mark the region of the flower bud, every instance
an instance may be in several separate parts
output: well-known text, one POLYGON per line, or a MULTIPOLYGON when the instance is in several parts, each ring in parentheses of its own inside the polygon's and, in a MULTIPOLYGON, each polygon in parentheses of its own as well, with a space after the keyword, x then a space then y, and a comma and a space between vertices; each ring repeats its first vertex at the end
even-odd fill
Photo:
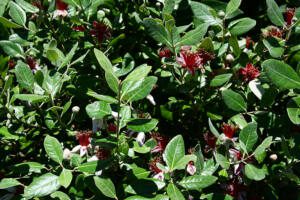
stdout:
POLYGON ((69 160, 71 158, 72 152, 67 148, 65 148, 63 152, 63 158, 67 160, 69 160))
POLYGON ((218 13, 218 15, 220 18, 224 18, 225 16, 225 12, 222 10, 221 9, 218 13))
POLYGON ((156 104, 156 103, 153 96, 149 94, 150 95, 146 95, 148 96, 146 97, 149 101, 151 104, 155 106, 156 104))
POLYGON ((277 154, 272 154, 268 157, 273 161, 276 161, 278 158, 277 154))
POLYGON ((226 60, 228 63, 232 63, 234 60, 234 56, 231 54, 227 54, 226 56, 226 60))
POLYGON ((80 107, 76 106, 72 107, 72 112, 74 113, 78 113, 80 111, 80 107))
POLYGON ((156 2, 155 6, 156 4, 156 7, 160 8, 161 7, 161 3, 160 2, 156 2))
POLYGON ((105 12, 103 10, 99 10, 97 13, 97 19, 100 20, 104 18, 105 16, 105 12))
POLYGON ((143 146, 145 141, 145 133, 143 132, 139 132, 136 138, 136 140, 140 146, 143 146))
POLYGON ((11 114, 9 113, 7 113, 7 118, 10 119, 11 119, 11 114))
POLYGON ((187 173, 191 174, 189 175, 194 175, 196 172, 196 168, 193 163, 194 162, 189 162, 186 169, 187 173))

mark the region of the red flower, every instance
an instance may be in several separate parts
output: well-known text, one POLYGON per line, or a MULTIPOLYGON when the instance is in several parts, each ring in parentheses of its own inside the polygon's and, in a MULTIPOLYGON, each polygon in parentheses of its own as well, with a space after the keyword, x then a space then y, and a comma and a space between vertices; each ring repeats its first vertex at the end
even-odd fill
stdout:
POLYGON ((26 58, 26 62, 32 70, 36 69, 37 65, 37 63, 35 59, 33 57, 29 56, 27 57, 26 58))
POLYGON ((204 139, 207 145, 206 145, 205 149, 208 153, 208 151, 215 148, 216 147, 216 143, 217 139, 212 133, 208 132, 207 132, 203 134, 204 139))
POLYGON ((105 160, 109 158, 111 154, 112 153, 108 150, 103 148, 99 148, 96 153, 97 158, 100 160, 105 160))
POLYGON ((100 22, 94 21, 93 24, 93 28, 94 29, 90 30, 90 34, 95 37, 96 37, 99 43, 102 43, 104 39, 108 39, 111 35, 110 28, 106 25, 105 24, 100 22))
POLYGON ((158 133, 154 133, 153 135, 152 133, 152 136, 157 143, 157 144, 151 151, 151 153, 154 153, 159 152, 160 153, 164 151, 167 145, 169 140, 166 136, 162 136, 158 133))
POLYGON ((208 61, 213 59, 214 57, 213 55, 209 53, 202 49, 196 52, 192 52, 191 49, 191 47, 187 46, 183 46, 180 51, 180 57, 177 57, 176 59, 178 64, 180 64, 183 68, 187 68, 193 75, 195 72, 195 70, 200 69, 203 71, 204 69, 203 65, 207 63, 208 61))
POLYGON ((292 24, 294 15, 295 15, 295 8, 287 8, 285 14, 284 12, 285 21, 288 27, 289 26, 292 24))
POLYGON ((233 125, 223 123, 222 127, 221 129, 227 138, 232 138, 234 135, 237 129, 237 127, 233 125))
POLYGON ((229 150, 229 154, 236 160, 241 160, 242 158, 242 153, 238 150, 232 148, 230 149, 229 150))
POLYGON ((236 199, 240 199, 239 196, 240 198, 243 194, 243 193, 245 194, 247 188, 242 184, 240 183, 236 180, 231 180, 231 181, 223 186, 223 187, 225 191, 225 193, 230 195, 236 199))
POLYGON ((85 27, 82 25, 78 26, 75 26, 71 28, 75 31, 84 32, 85 31, 85 27))
POLYGON ((160 49, 158 54, 160 58, 166 57, 164 58, 169 58, 173 55, 172 54, 171 50, 166 47, 160 49))
POLYGON ((150 171, 151 171, 156 174, 160 173, 161 172, 163 171, 157 167, 156 164, 158 163, 162 163, 162 158, 159 156, 156 157, 152 160, 151 160, 149 164, 148 163, 149 167, 150 171))
POLYGON ((16 64, 14 61, 15 60, 10 59, 8 62, 8 65, 10 69, 14 68, 16 64))
POLYGON ((64 2, 62 1, 64 0, 56 0, 56 8, 57 10, 61 10, 62 11, 67 10, 68 6, 69 5, 64 2))
POLYGON ((245 68, 241 68, 239 71, 239 74, 242 75, 244 81, 247 82, 248 82, 256 78, 260 75, 260 71, 253 65, 254 64, 248 63, 245 68))
POLYGON ((114 134, 117 130, 117 126, 113 123, 109 123, 107 129, 108 132, 113 132, 114 134))
POLYGON ((277 27, 273 26, 268 30, 267 35, 267 36, 272 37, 282 38, 283 37, 283 33, 282 30, 277 27))
POLYGON ((251 38, 251 37, 248 36, 244 39, 246 39, 246 48, 249 49, 253 46, 254 46, 254 42, 251 38))
POLYGON ((80 146, 85 147, 89 146, 91 141, 91 132, 89 131, 84 131, 77 133, 76 137, 79 142, 80 146))

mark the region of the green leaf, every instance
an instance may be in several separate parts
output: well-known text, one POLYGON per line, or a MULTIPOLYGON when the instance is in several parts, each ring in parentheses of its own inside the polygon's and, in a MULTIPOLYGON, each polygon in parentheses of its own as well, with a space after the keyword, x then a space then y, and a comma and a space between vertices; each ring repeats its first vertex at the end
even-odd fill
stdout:
POLYGON ((220 134, 217 130, 212 123, 210 118, 209 117, 208 122, 210 131, 211 131, 216 138, 217 138, 221 135, 220 134))
POLYGON ((63 169, 59 177, 59 181, 60 185, 64 186, 62 187, 69 188, 67 187, 71 184, 73 176, 72 173, 72 171, 64 168, 63 169))
POLYGON ((91 104, 88 104, 86 107, 86 111, 89 117, 93 119, 101 119, 106 116, 109 115, 111 115, 112 111, 110 106, 111 105, 107 103, 102 101, 97 101, 91 104))
POLYGON ((19 62, 16 66, 15 68, 15 72, 17 80, 21 87, 22 87, 28 90, 28 91, 32 91, 34 83, 34 77, 31 70, 28 65, 24 64, 26 63, 19 62))
POLYGON ((23 27, 19 25, 11 21, 10 21, 4 17, 1 16, 0 18, 0 22, 4 27, 9 28, 21 28, 23 27))
POLYGON ((108 178, 102 178, 95 176, 94 177, 95 184, 100 191, 106 196, 111 198, 118 199, 116 195, 116 192, 115 187, 112 181, 108 178))
POLYGON ((191 190, 200 190, 205 188, 213 184, 217 181, 218 178, 214 176, 206 175, 208 176, 199 175, 196 175, 192 176, 185 177, 179 182, 179 186, 180 185, 186 189, 191 190))
POLYGON ((290 100, 287 105, 287 112, 290 119, 294 124, 299 125, 300 123, 300 96, 296 97, 295 97, 290 100))
POLYGON ((24 52, 22 46, 18 44, 11 41, 5 40, 1 40, 0 43, 0 45, 5 53, 10 56, 13 57, 19 57, 24 58, 24 52))
POLYGON ((152 18, 145 18, 143 21, 143 23, 147 30, 148 34, 152 37, 158 42, 163 44, 169 47, 170 48, 172 48, 172 43, 169 41, 167 31, 160 21, 152 18))
POLYGON ((69 53, 68 53, 63 61, 63 63, 62 61, 58 69, 59 70, 70 63, 72 60, 78 47, 78 41, 72 48, 69 53))
POLYGON ((241 4, 241 0, 230 0, 228 4, 227 3, 226 11, 226 15, 229 15, 233 13, 238 10, 238 9, 241 4))
POLYGON ((17 140, 20 138, 16 135, 13 135, 8 129, 6 126, 4 126, 0 128, 0 136, 2 136, 1 140, 2 139, 9 140, 17 140))
POLYGON ((3 178, 0 182, 0 189, 4 189, 16 186, 21 185, 21 184, 18 180, 11 178, 3 178))
POLYGON ((23 101, 27 101, 32 103, 36 103, 47 102, 49 98, 49 97, 44 95, 28 94, 16 94, 11 98, 15 98, 23 101))
POLYGON ((247 151, 247 153, 250 152, 257 141, 258 137, 257 132, 257 123, 253 122, 251 123, 250 123, 245 127, 242 129, 239 135, 239 140, 243 142, 247 151))
POLYGON ((214 10, 210 7, 202 3, 198 2, 191 1, 190 4, 192 10, 195 18, 200 20, 201 22, 206 23, 209 25, 213 25, 220 24, 223 22, 221 20, 217 18, 212 14, 214 10))
POLYGON ((26 14, 24 10, 17 4, 12 1, 10 1, 9 5, 10 7, 9 14, 16 23, 21 25, 24 26, 25 26, 26 20, 26 14))
POLYGON ((266 172, 262 169, 257 168, 253 165, 251 164, 247 164, 245 167, 245 174, 249 179, 253 180, 260 181, 264 179, 266 174, 264 173, 266 172))
POLYGON ((271 56, 275 58, 280 58, 282 56, 284 52, 284 48, 281 47, 279 43, 275 38, 271 37, 270 39, 270 37, 268 38, 263 40, 263 43, 268 50, 271 56))
POLYGON ((62 147, 58 140, 55 138, 51 136, 47 135, 44 141, 44 147, 48 156, 54 161, 60 164, 62 164, 63 158, 63 152, 62 147))
POLYGON ((28 173, 40 173, 43 171, 41 170, 45 168, 45 166, 37 162, 26 162, 18 164, 17 163, 14 167, 16 168, 16 171, 20 171, 28 173))
POLYGON ((227 90, 222 91, 222 96, 224 101, 228 108, 232 109, 233 110, 239 112, 248 110, 247 109, 247 105, 244 99, 239 93, 235 92, 230 89, 225 89, 227 90))
POLYGON ((176 164, 176 165, 173 170, 182 170, 186 168, 187 164, 191 161, 193 161, 195 163, 197 160, 197 156, 192 154, 190 155, 184 155, 176 164))
POLYGON ((90 89, 89 89, 87 93, 87 95, 88 95, 97 99, 98 100, 103 101, 110 104, 114 104, 118 103, 118 100, 110 96, 104 95, 102 95, 98 94, 90 89))
POLYGON ((131 196, 125 199, 126 200, 169 200, 169 197, 166 195, 158 194, 160 195, 158 195, 153 198, 149 198, 141 196, 135 195, 136 196, 131 196))
POLYGON ((197 28, 186 33, 176 45, 176 46, 191 45, 198 44, 205 35, 208 29, 208 24, 206 23, 200 24, 197 28))
POLYGON ((296 73, 294 69, 287 64, 278 60, 272 59, 270 59, 263 62, 262 65, 263 68, 270 80, 278 87, 284 89, 291 89, 300 88, 300 78, 298 74, 296 73))
POLYGON ((5 11, 7 5, 10 0, 3 0, 1 1, 0 2, 0 16, 2 17, 5 11))
POLYGON ((35 6, 34 6, 31 4, 23 0, 16 0, 16 3, 27 12, 31 13, 35 13, 39 12, 39 8, 35 6))
POLYGON ((278 7, 277 3, 273 0, 266 0, 267 8, 267 14, 269 18, 272 23, 278 26, 284 26, 285 22, 284 23, 284 19, 279 7, 278 7))
POLYGON ((185 200, 185 198, 178 188, 177 188, 175 184, 171 183, 170 183, 167 188, 167 193, 170 198, 170 200, 185 200))
POLYGON ((143 65, 142 65, 134 69, 135 70, 131 72, 126 78, 123 82, 123 83, 127 81, 136 81, 144 79, 148 74, 151 70, 152 67, 145 64, 143 65))
POLYGON ((170 171, 173 171, 177 164, 185 154, 185 150, 183 137, 180 135, 178 135, 172 139, 167 145, 165 150, 163 154, 163 158, 169 168, 170 171))
POLYGON ((105 77, 108 84, 111 89, 116 93, 118 93, 119 83, 119 81, 117 77, 114 73, 113 71, 113 67, 110 61, 105 55, 103 52, 97 49, 94 49, 94 52, 97 60, 100 65, 105 72, 105 77))
POLYGON ((269 147, 272 143, 272 136, 268 136, 270 137, 265 138, 263 142, 256 148, 253 154, 254 154, 254 156, 259 163, 262 163, 266 155, 266 149, 269 148, 269 147))
POLYGON ((214 52, 214 45, 212 39, 209 37, 205 37, 207 38, 204 38, 199 46, 199 48, 205 49, 206 51, 210 52, 214 52))
POLYGON ((48 173, 34 179, 32 183, 24 189, 24 197, 28 199, 35 197, 43 197, 48 195, 56 191, 60 188, 59 179, 58 181, 58 176, 54 175, 50 173, 48 173))
POLYGON ((229 43, 232 48, 233 52, 236 57, 239 57, 241 53, 241 48, 239 46, 238 40, 236 36, 232 36, 231 38, 230 36, 229 43))
POLYGON ((69 196, 66 194, 60 191, 57 191, 53 193, 49 196, 52 198, 58 198, 60 200, 71 200, 69 196))
POLYGON ((216 161, 220 166, 221 164, 221 167, 225 169, 229 169, 230 165, 230 161, 224 156, 222 154, 216 153, 215 156, 216 161))
POLYGON ((232 76, 232 74, 230 73, 226 74, 224 74, 218 75, 211 80, 210 85, 212 87, 218 87, 223 85, 229 81, 232 76))
POLYGON ((126 101, 129 102, 136 101, 145 98, 152 90, 157 81, 157 77, 149 76, 142 80, 137 83, 138 82, 132 81, 127 81, 126 84, 122 85, 122 92, 121 99, 126 101), (130 87, 131 85, 133 89, 129 89, 130 87))
POLYGON ((158 120, 156 119, 145 119, 141 118, 139 119, 132 119, 127 121, 129 121, 127 125, 129 129, 130 129, 137 132, 148 132, 152 130, 157 126, 158 122, 158 120))
POLYGON ((236 36, 241 35, 247 32, 256 26, 256 21, 250 18, 242 18, 233 21, 229 23, 228 27, 231 34, 236 36))
POLYGON ((119 127, 120 129, 126 126, 128 122, 131 117, 131 110, 130 106, 123 106, 122 108, 121 106, 120 114, 120 118, 121 116, 119 127))
POLYGON ((110 165, 111 161, 111 160, 107 159, 109 160, 103 160, 87 162, 82 164, 77 167, 78 170, 82 172, 93 174, 97 171, 102 170, 106 167, 110 165))

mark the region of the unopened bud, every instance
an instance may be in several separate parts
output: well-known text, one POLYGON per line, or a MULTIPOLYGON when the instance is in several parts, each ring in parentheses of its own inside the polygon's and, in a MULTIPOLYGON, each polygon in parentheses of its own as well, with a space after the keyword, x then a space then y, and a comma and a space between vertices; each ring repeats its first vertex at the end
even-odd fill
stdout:
POLYGON ((272 154, 268 157, 273 161, 276 161, 278 158, 277 154, 272 154))
POLYGON ((226 61, 230 63, 232 63, 234 60, 234 56, 231 54, 227 54, 226 57, 226 61))
POLYGON ((74 113, 78 113, 80 111, 80 107, 76 106, 72 107, 72 112, 74 113))
POLYGON ((149 101, 151 104, 155 106, 156 104, 156 103, 153 96, 149 94, 150 95, 146 95, 148 96, 146 97, 149 101))
POLYGON ((7 113, 7 118, 10 119, 11 119, 11 114, 9 113, 7 113))
POLYGON ((63 158, 67 160, 69 160, 71 158, 72 152, 67 148, 65 148, 63 152, 63 158))
POLYGON ((97 17, 99 20, 105 17, 105 12, 103 10, 99 10, 97 13, 97 17))
POLYGON ((221 18, 225 17, 225 12, 222 10, 221 9, 218 13, 218 16, 221 18))
POLYGON ((136 138, 136 140, 140 146, 143 146, 145 141, 145 133, 143 132, 139 132, 136 138))
POLYGON ((156 2, 155 6, 156 4, 156 7, 160 8, 161 4, 160 2, 156 2))

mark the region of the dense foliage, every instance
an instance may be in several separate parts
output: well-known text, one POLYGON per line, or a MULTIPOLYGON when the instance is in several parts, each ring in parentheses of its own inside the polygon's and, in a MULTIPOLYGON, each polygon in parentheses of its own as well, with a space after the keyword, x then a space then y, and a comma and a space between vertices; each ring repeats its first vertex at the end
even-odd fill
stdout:
POLYGON ((282 1, 268 0, 260 1, 232 0, 225 2, 218 0, 160 0, 156 1, 140 0, 133 1, 119 0, 0 0, 0 7, 0 166, 0 200, 19 199, 111 199, 144 200, 227 199, 249 200, 272 199, 300 199, 300 41, 300 6, 298 1, 282 1))

